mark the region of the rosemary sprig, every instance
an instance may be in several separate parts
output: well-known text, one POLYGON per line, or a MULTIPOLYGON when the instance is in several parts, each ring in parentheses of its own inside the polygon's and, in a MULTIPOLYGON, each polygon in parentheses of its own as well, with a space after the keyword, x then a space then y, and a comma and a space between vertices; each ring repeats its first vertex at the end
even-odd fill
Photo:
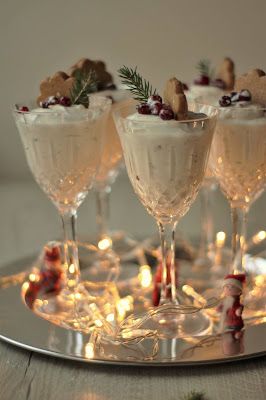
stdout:
POLYGON ((92 69, 87 72, 81 70, 77 70, 75 73, 74 78, 75 76, 75 82, 70 92, 70 96, 72 104, 81 104, 85 106, 87 108, 89 104, 89 100, 88 95, 93 92, 97 91, 97 81, 96 72, 92 69))
POLYGON ((196 68, 201 76, 206 76, 210 77, 211 75, 211 64, 209 60, 207 59, 201 59, 196 66, 196 68))
POLYGON ((119 77, 121 78, 121 82, 126 85, 128 90, 133 94, 133 98, 138 101, 143 102, 147 102, 148 98, 152 95, 155 95, 157 92, 148 81, 141 77, 141 76, 137 71, 137 67, 134 69, 124 66, 118 70, 119 77))
POLYGON ((192 390, 192 391, 188 393, 182 397, 182 400, 205 400, 206 398, 204 393, 202 392, 198 392, 194 390, 192 390))

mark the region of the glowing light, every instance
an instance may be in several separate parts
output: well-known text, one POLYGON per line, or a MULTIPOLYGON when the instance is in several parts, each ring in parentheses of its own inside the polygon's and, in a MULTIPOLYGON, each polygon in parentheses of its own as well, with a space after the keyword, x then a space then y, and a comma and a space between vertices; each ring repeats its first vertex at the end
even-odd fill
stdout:
POLYGON ((94 346, 93 343, 87 343, 85 347, 85 357, 89 359, 90 359, 94 358, 94 354, 95 354, 94 350, 94 346))
POLYGON ((222 157, 219 157, 218 160, 218 164, 222 164, 223 162, 222 157))
POLYGON ((182 290, 184 293, 192 297, 197 301, 202 304, 205 304, 206 302, 205 298, 203 297, 194 290, 191 286, 187 285, 183 285, 182 290))
POLYGON ((266 239, 266 231, 260 231, 255 235, 253 236, 252 240, 255 244, 259 244, 262 241, 266 239))
POLYGON ((222 248, 224 245, 226 239, 226 235, 225 232, 221 231, 216 234, 216 246, 220 248, 222 248))
POLYGON ((74 263, 73 265, 72 263, 69 267, 69 272, 70 274, 74 274, 76 270, 74 263))
POLYGON ((98 242, 98 248, 101 250, 106 250, 112 247, 112 242, 111 238, 107 237, 102 239, 98 242))
POLYGON ((67 283, 67 284, 69 288, 73 288, 76 284, 76 280, 72 279, 69 279, 67 283))
POLYGON ((115 318, 115 315, 112 313, 111 313, 106 316, 106 320, 109 322, 114 322, 115 318))
POLYGON ((29 282, 24 282, 22 286, 22 290, 24 293, 28 290, 30 285, 29 282))
POLYGON ((143 288, 147 288, 151 285, 152 281, 152 276, 151 269, 149 265, 142 265, 139 270, 138 278, 140 282, 140 284, 143 288))
POLYGON ((80 293, 75 293, 75 299, 80 300, 82 296, 81 295, 80 293))
POLYGON ((43 301, 40 299, 36 299, 34 303, 35 307, 38 307, 39 308, 43 306, 43 301))
POLYGON ((127 312, 132 310, 133 308, 133 297, 131 296, 127 296, 117 301, 116 306, 118 314, 118 315, 120 318, 124 318, 127 312))
POLYGON ((38 275, 37 275, 33 273, 29 274, 29 281, 32 282, 38 282, 39 280, 39 279, 38 275))
POLYGON ((97 327, 102 327, 103 325, 104 324, 100 321, 102 320, 96 319, 95 318, 94 323, 97 327))
POLYGON ((266 281, 266 276, 262 275, 259 275, 255 277, 255 285, 258 287, 263 287, 265 285, 266 281))

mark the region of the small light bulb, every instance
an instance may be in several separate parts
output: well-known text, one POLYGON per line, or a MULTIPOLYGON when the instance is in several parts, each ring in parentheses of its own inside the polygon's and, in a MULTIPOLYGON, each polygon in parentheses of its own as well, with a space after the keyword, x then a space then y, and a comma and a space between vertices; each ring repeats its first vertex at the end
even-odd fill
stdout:
POLYGON ((112 242, 111 238, 105 238, 101 239, 98 243, 98 248, 101 250, 106 250, 112 247, 112 242))

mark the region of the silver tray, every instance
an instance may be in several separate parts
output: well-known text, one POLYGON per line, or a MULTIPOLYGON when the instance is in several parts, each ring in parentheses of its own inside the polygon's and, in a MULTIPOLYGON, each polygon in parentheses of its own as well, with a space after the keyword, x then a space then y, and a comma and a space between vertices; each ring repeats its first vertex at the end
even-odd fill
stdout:
MULTIPOLYGON (((122 346, 109 348, 104 356, 98 354, 92 359, 86 358, 86 345, 88 341, 88 335, 58 327, 40 318, 27 308, 21 298, 21 287, 20 283, 0 288, 0 339, 28 350, 59 358, 91 363, 136 366, 192 366, 210 364, 215 364, 236 361, 266 355, 266 322, 254 324, 246 327, 241 344, 237 344, 233 350, 233 355, 224 354, 224 346, 221 337, 202 337, 194 340, 174 339, 160 340, 158 353, 152 361, 144 361, 135 354, 129 360, 128 349, 122 346)), ((31 259, 22 259, 0 269, 1 276, 12 275, 29 268, 31 264, 31 259)))

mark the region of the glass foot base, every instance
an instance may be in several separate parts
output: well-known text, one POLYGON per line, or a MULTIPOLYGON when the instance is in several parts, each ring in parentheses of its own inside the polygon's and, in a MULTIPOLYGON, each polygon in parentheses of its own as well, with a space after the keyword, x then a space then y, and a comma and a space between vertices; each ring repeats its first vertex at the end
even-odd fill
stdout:
POLYGON ((210 319, 207 315, 202 312, 198 312, 190 315, 179 314, 181 315, 174 316, 171 314, 164 314, 158 315, 154 317, 148 322, 147 327, 150 329, 158 330, 157 331, 160 338, 170 339, 177 338, 184 338, 189 337, 206 335, 212 331, 212 323, 210 319))
POLYGON ((140 243, 124 231, 109 231, 107 235, 103 237, 93 236, 88 238, 84 238, 83 243, 89 243, 96 247, 100 251, 106 251, 110 250, 114 253, 119 257, 120 261, 125 261, 125 262, 134 260, 136 257, 136 251, 140 243))

